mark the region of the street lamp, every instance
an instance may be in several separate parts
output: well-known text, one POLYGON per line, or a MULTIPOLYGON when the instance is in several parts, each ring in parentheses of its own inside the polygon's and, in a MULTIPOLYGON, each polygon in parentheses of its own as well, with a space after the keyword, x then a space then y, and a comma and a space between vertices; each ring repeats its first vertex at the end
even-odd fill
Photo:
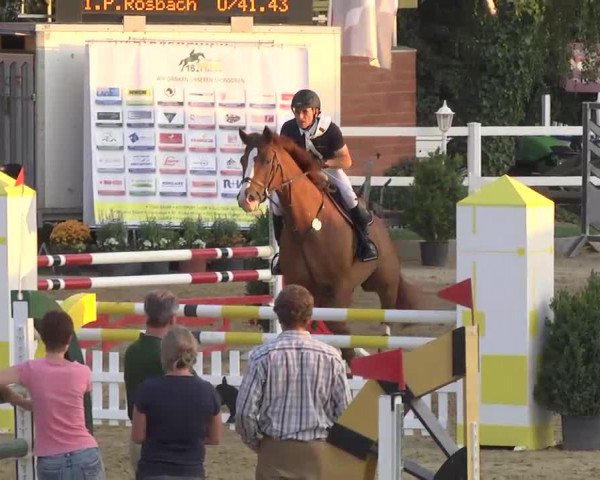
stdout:
POLYGON ((447 105, 446 100, 444 100, 442 107, 436 112, 437 124, 442 133, 442 153, 446 154, 447 132, 451 127, 454 113, 447 105))

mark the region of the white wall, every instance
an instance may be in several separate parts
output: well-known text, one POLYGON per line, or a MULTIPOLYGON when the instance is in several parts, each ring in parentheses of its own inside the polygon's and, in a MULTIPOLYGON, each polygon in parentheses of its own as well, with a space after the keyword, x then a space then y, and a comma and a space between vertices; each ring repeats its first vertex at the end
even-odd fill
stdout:
POLYGON ((84 100, 86 76, 85 44, 89 40, 151 40, 225 42, 266 42, 285 45, 302 45, 307 47, 309 52, 309 82, 311 87, 318 91, 326 108, 338 124, 340 120, 340 28, 309 26, 255 26, 251 33, 232 32, 229 26, 187 25, 148 25, 145 32, 124 32, 122 25, 75 25, 37 24, 36 29, 36 80, 38 96, 36 123, 36 157, 39 199, 38 204, 41 209, 83 209, 84 175, 84 100))

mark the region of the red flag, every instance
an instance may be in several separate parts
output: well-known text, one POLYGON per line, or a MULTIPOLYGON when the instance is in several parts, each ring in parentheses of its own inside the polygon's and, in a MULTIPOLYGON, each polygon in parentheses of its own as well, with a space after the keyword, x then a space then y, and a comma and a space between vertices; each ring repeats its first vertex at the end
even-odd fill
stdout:
POLYGON ((468 308, 473 309, 473 299, 471 278, 457 283, 439 291, 438 296, 454 303, 468 308))
POLYGON ((364 378, 369 379, 392 382, 398 384, 400 390, 404 390, 405 387, 402 357, 403 353, 401 349, 397 349, 362 357, 357 357, 352 360, 351 365, 352 374, 360 376, 364 378))
POLYGON ((15 182, 15 186, 25 185, 25 170, 22 166, 18 174, 15 182))

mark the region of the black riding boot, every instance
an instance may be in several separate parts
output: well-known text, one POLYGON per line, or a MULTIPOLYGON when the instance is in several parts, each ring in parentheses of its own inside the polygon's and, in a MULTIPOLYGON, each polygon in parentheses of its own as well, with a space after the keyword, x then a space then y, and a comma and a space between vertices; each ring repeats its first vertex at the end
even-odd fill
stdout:
MULTIPOLYGON (((274 214, 272 215, 273 221, 274 233, 277 244, 279 247, 282 232, 284 224, 283 217, 274 214)), ((274 275, 281 275, 282 273, 279 264, 279 252, 273 258, 271 264, 271 273, 274 275)))
POLYGON ((368 227, 370 216, 368 211, 360 205, 360 204, 349 211, 350 217, 354 224, 358 239, 357 252, 357 256, 364 262, 374 260, 378 258, 378 250, 374 243, 369 239, 367 227, 368 227))

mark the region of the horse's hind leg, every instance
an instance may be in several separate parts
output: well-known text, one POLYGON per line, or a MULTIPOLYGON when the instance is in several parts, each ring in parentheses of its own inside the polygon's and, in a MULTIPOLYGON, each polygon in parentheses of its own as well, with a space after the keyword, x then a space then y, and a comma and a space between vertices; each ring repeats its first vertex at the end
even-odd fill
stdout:
MULTIPOLYGON (((368 279, 363 285, 363 289, 367 291, 375 291, 379 297, 381 309, 392 309, 396 308, 396 303, 398 292, 398 286, 399 282, 395 279, 391 279, 387 282, 382 282, 376 277, 368 279)), ((383 334, 388 337, 391 333, 390 326, 388 323, 382 323, 384 330, 383 334)))
MULTIPOLYGON (((397 290, 397 284, 392 286, 388 285, 384 288, 377 291, 378 296, 380 300, 380 305, 381 309, 385 310, 390 309, 394 309, 396 304, 397 290)), ((391 334, 390 323, 382 323, 384 330, 383 334, 386 336, 390 336, 391 334)))
MULTIPOLYGON (((345 289, 338 289, 327 292, 330 294, 325 294, 315 297, 315 306, 325 308, 347 308, 351 305, 352 299, 352 289, 345 289)), ((324 322, 327 327, 333 334, 342 335, 350 335, 351 333, 349 326, 347 322, 333 321, 324 322)), ((349 367, 352 360, 355 356, 355 352, 353 348, 342 348, 341 350, 342 358, 347 362, 349 367)))

